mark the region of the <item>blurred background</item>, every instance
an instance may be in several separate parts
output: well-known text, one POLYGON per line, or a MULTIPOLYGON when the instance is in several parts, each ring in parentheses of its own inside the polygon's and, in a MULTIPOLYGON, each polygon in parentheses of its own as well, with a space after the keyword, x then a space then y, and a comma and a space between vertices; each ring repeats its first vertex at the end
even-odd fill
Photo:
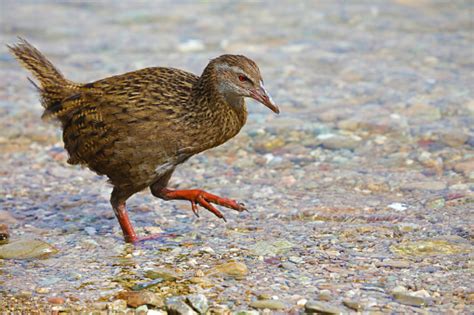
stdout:
POLYGON ((168 291, 156 286, 152 289, 165 296, 204 291, 210 305, 223 305, 229 310, 249 309, 258 296, 268 299, 277 296, 284 304, 278 310, 301 312, 305 300, 321 300, 342 311, 349 311, 347 298, 366 310, 413 312, 426 305, 431 312, 467 311, 473 300, 465 274, 472 266, 467 255, 472 254, 474 169, 474 49, 473 2, 413 0, 369 1, 11 1, 0 1, 0 155, 0 221, 8 224, 13 238, 39 239, 60 251, 55 256, 35 263, 0 259, 0 308, 13 307, 15 299, 33 300, 52 308, 47 298, 60 296, 63 307, 91 307, 91 301, 113 302, 117 292, 145 281, 145 270, 166 266, 179 274, 182 286, 167 283, 168 291), (9 54, 5 46, 16 42, 19 35, 40 49, 71 81, 86 82, 150 66, 170 66, 200 74, 210 59, 225 53, 243 54, 258 62, 266 85, 282 112, 277 117, 260 105, 248 100, 249 122, 238 137, 221 147, 193 158, 176 172, 171 184, 180 187, 198 187, 245 202, 253 211, 249 214, 227 213, 227 226, 204 212, 200 220, 193 217, 186 204, 156 200, 146 191, 130 200, 131 216, 142 233, 158 229, 179 234, 181 238, 155 247, 135 250, 123 244, 108 201, 110 190, 104 179, 84 169, 67 165, 59 127, 40 121, 42 110, 33 87, 25 80, 28 75, 9 54), (211 280, 209 286, 193 283, 190 279, 235 259, 253 270, 242 279, 211 280), (396 287, 402 292, 399 299, 391 293, 396 287))

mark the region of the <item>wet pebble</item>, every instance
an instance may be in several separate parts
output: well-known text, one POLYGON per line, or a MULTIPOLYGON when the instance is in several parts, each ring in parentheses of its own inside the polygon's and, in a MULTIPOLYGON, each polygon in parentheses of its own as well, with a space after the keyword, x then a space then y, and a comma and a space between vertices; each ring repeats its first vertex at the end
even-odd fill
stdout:
POLYGON ((160 295, 152 292, 146 291, 135 292, 133 291, 127 291, 119 293, 118 298, 126 301, 128 306, 135 308, 142 305, 151 305, 159 308, 164 306, 164 302, 160 295))
POLYGON ((38 240, 31 240, 23 239, 6 244, 0 246, 0 258, 5 259, 21 259, 42 258, 46 258, 58 252, 56 248, 45 242, 38 240))
POLYGON ((335 306, 331 304, 325 302, 315 301, 308 301, 305 305, 305 312, 309 313, 326 314, 342 314, 342 310, 335 306))
POLYGON ((420 307, 428 305, 428 301, 423 298, 403 293, 394 293, 393 296, 396 301, 402 304, 413 306, 417 306, 420 307))
POLYGON ((245 277, 248 273, 248 268, 244 263, 240 262, 230 262, 215 266, 209 273, 209 275, 222 275, 229 276, 237 278, 245 277))
POLYGON ((349 308, 358 312, 364 310, 364 304, 357 300, 353 300, 345 299, 343 301, 343 305, 344 305, 349 308))
POLYGON ((188 305, 189 305, 200 314, 205 314, 209 308, 207 297, 202 294, 193 294, 191 295, 187 295, 186 297, 186 301, 188 305))
POLYGON ((420 190, 437 191, 446 189, 447 185, 445 182, 439 181, 415 181, 411 182, 403 183, 400 187, 401 190, 420 190))
POLYGON ((404 256, 411 256, 415 257, 419 256, 442 255, 450 255, 470 251, 466 247, 456 243, 450 242, 443 240, 421 240, 417 241, 406 241, 399 244, 393 245, 390 247, 391 251, 397 254, 404 256))
POLYGON ((344 149, 348 149, 352 150, 356 148, 360 144, 360 140, 354 137, 336 135, 328 134, 324 134, 317 137, 321 140, 321 144, 324 148, 333 150, 344 149))
POLYGON ((282 301, 278 300, 257 300, 250 303, 250 305, 251 307, 259 309, 263 309, 278 310, 286 308, 285 304, 282 301))
POLYGON ((63 304, 65 301, 65 299, 61 297, 50 297, 47 299, 49 303, 54 304, 63 304))
POLYGON ((182 297, 171 297, 167 299, 166 299, 165 303, 168 314, 177 315, 192 315, 199 314, 195 311, 194 311, 192 307, 185 303, 185 302, 182 297))

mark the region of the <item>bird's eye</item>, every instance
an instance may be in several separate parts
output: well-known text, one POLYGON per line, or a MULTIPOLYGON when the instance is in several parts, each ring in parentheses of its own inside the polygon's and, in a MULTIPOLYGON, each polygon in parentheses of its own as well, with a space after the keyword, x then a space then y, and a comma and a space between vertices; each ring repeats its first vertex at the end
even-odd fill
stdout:
POLYGON ((242 82, 246 81, 249 79, 247 77, 243 75, 239 75, 239 80, 242 82))

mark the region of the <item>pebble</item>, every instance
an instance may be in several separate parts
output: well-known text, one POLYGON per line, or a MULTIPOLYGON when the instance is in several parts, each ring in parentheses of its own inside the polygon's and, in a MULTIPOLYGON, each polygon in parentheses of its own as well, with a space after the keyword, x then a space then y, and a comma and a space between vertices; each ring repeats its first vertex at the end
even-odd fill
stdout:
POLYGON ((205 295, 201 294, 192 294, 186 296, 186 301, 188 305, 189 305, 200 314, 206 314, 209 308, 208 301, 205 295))
POLYGON ((216 266, 212 268, 212 270, 208 272, 208 275, 222 275, 229 276, 237 278, 241 278, 246 276, 248 273, 248 268, 244 263, 240 262, 230 262, 222 264, 216 266))
POLYGON ((120 292, 117 297, 122 300, 126 300, 128 306, 135 308, 142 305, 151 305, 159 308, 164 306, 164 302, 160 295, 152 292, 146 291, 141 291, 137 292, 133 291, 127 291, 123 292, 120 292))
POLYGON ((456 163, 453 168, 456 172, 461 173, 465 176, 471 179, 474 179, 474 158, 469 158, 471 159, 464 160, 456 163))
POLYGON ((360 301, 354 300, 344 299, 342 303, 347 307, 358 312, 362 311, 364 310, 364 306, 360 301))
POLYGON ((403 293, 397 293, 393 294, 393 296, 396 301, 402 304, 413 306, 417 306, 420 307, 425 306, 428 304, 426 300, 420 297, 415 296, 403 293))
POLYGON ((330 290, 321 290, 319 293, 318 298, 319 300, 324 301, 330 301, 332 299, 332 295, 330 290))
POLYGON ((171 269, 163 268, 156 268, 154 269, 145 271, 144 275, 146 278, 153 279, 162 279, 166 281, 174 281, 180 278, 180 274, 175 271, 171 269))
POLYGON ((64 298, 60 297, 50 297, 47 299, 49 303, 54 304, 64 304, 65 300, 64 298))
POLYGON ((324 148, 334 150, 343 149, 347 149, 352 150, 359 146, 361 141, 357 139, 352 137, 335 135, 321 135, 317 138, 321 140, 321 144, 324 148))
POLYGON ((22 239, 4 245, 0 245, 0 258, 5 259, 23 259, 42 258, 46 258, 57 253, 59 251, 54 247, 45 242, 38 240, 34 240, 22 239))
POLYGON ((427 201, 425 205, 427 208, 435 210, 440 209, 442 209, 445 205, 446 203, 444 198, 442 197, 438 197, 427 201))
POLYGON ((445 131, 440 134, 440 139, 442 143, 447 145, 451 147, 458 147, 463 145, 468 141, 469 137, 469 135, 461 131, 455 130, 448 130, 450 131, 445 131))
POLYGON ((9 212, 5 210, 0 210, 0 222, 3 224, 13 225, 17 223, 19 221, 11 215, 10 212, 9 212))
POLYGON ((420 256, 443 255, 449 255, 467 252, 469 251, 469 249, 459 244, 450 242, 443 240, 420 240, 418 241, 405 241, 390 247, 391 251, 399 255, 406 256, 413 256, 415 257, 420 256))
POLYGON ((423 190, 436 191, 443 190, 447 188, 447 184, 445 182, 437 181, 415 181, 411 182, 408 182, 401 185, 400 188, 402 190, 423 190))
POLYGON ((142 315, 144 315, 148 313, 148 306, 146 305, 142 305, 140 306, 135 309, 135 313, 138 315, 144 314, 142 315))
POLYGON ((197 312, 193 310, 193 308, 185 303, 182 297, 176 296, 175 297, 171 297, 166 299, 165 303, 167 312, 170 314, 181 315, 193 315, 198 314, 197 312))
POLYGON ((46 294, 50 292, 52 290, 49 288, 44 287, 40 287, 35 290, 37 292, 35 293, 42 294, 46 294))
POLYGON ((396 202, 397 203, 392 203, 387 206, 387 207, 392 209, 396 211, 403 211, 407 209, 409 207, 405 204, 396 202))
POLYGON ((315 301, 308 301, 305 305, 305 312, 309 313, 328 314, 342 314, 343 312, 342 310, 335 306, 331 304, 325 302, 315 301))
POLYGON ((304 261, 301 257, 297 256, 291 256, 287 259, 291 262, 296 264, 300 264, 304 262, 304 261))
POLYGON ((258 256, 275 256, 283 254, 287 252, 292 249, 295 245, 287 240, 281 239, 270 241, 261 241, 254 244, 250 249, 252 253, 258 256))
POLYGON ((282 301, 278 300, 258 300, 251 302, 249 305, 254 308, 261 309, 279 310, 282 309, 286 308, 285 304, 282 301))
POLYGON ((126 301, 121 299, 117 299, 117 300, 107 303, 107 309, 110 311, 122 311, 126 309, 127 307, 127 303, 126 301))

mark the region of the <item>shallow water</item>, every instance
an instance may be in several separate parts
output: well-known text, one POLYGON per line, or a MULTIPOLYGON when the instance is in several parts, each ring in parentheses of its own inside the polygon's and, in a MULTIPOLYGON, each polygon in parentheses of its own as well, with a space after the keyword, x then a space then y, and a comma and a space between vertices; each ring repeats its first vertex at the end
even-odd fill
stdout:
POLYGON ((305 300, 325 301, 342 312, 350 311, 342 301, 357 301, 365 310, 388 312, 472 312, 473 288, 469 278, 472 268, 474 149, 474 67, 472 2, 401 0, 389 2, 261 2, 257 3, 209 2, 96 2, 84 4, 24 1, 2 1, 0 25, 3 43, 14 43, 17 35, 25 37, 47 55, 72 80, 84 82, 149 66, 171 66, 199 73, 211 58, 227 52, 247 55, 259 64, 267 87, 283 112, 277 117, 259 104, 249 101, 250 120, 240 135, 225 145, 195 157, 177 169, 171 184, 179 188, 198 187, 245 202, 251 212, 240 214, 225 210, 227 224, 202 210, 200 219, 193 216, 188 203, 159 201, 144 190, 129 201, 130 214, 141 234, 159 229, 177 236, 136 246, 125 245, 108 202, 111 189, 106 180, 85 169, 67 165, 58 127, 40 121, 41 107, 23 69, 0 46, 0 148, 3 160, 0 169, 0 223, 8 224, 12 240, 39 239, 60 250, 44 259, 0 260, 0 309, 97 309, 114 300, 118 292, 150 284, 149 271, 166 268, 177 275, 177 280, 164 280, 146 289, 166 297, 202 292, 214 309, 248 310, 255 299, 279 298, 286 307, 279 312, 301 312, 305 300), (219 265, 234 261, 246 264, 247 275, 212 274, 219 265), (421 303, 392 294, 395 289, 423 299, 421 303), (59 306, 47 301, 55 296, 65 299, 59 306))

